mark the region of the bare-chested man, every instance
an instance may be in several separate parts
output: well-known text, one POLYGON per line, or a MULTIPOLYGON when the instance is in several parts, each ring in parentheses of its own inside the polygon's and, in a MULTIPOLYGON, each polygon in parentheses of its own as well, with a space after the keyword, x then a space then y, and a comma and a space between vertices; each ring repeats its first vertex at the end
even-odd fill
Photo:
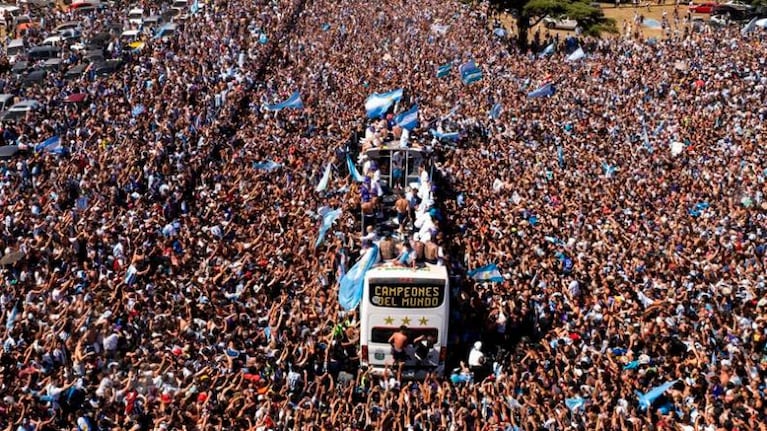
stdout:
POLYGON ((407 355, 405 349, 408 343, 408 337, 406 334, 407 327, 404 325, 402 325, 397 332, 396 332, 390 337, 388 341, 392 348, 392 354, 394 358, 395 363, 399 363, 403 362, 407 359, 407 355))

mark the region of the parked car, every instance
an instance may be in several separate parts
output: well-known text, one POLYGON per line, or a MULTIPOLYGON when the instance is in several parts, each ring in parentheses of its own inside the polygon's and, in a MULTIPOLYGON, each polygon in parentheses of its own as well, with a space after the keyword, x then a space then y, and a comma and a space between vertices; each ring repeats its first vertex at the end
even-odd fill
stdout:
POLYGON ((4 110, 11 106, 15 101, 16 97, 12 94, 0 94, 0 110, 4 110))
POLYGON ((47 45, 41 45, 30 48, 27 53, 27 57, 32 60, 45 60, 58 57, 61 51, 58 47, 47 45))
POLYGON ((9 59, 10 64, 16 62, 16 58, 27 50, 27 44, 23 38, 18 38, 10 41, 6 48, 6 54, 9 59))
POLYGON ((718 3, 710 2, 706 2, 708 3, 697 4, 690 6, 689 10, 691 13, 704 14, 711 14, 718 3))
POLYGON ((748 20, 755 16, 757 12, 752 8, 744 8, 739 5, 724 4, 720 4, 715 7, 711 13, 713 15, 718 15, 727 17, 731 21, 739 21, 748 20))
POLYGON ((85 63, 81 63, 73 66, 68 69, 64 75, 64 79, 75 79, 79 78, 83 76, 87 70, 89 64, 85 63))
POLYGON ((3 121, 14 120, 24 118, 27 113, 38 109, 41 107, 40 103, 35 100, 24 100, 13 105, 5 112, 2 119, 3 121))
POLYGON ((153 15, 149 17, 148 17, 143 21, 143 25, 144 27, 153 28, 157 27, 161 25, 165 22, 164 18, 160 15, 153 15))
POLYGON ((725 2, 724 5, 729 6, 735 9, 746 10, 754 9, 753 8, 753 6, 738 0, 732 0, 725 2))
POLYGON ((54 58, 52 59, 46 60, 43 65, 43 69, 55 72, 59 72, 59 71, 63 70, 64 61, 62 59, 58 58, 54 58))
POLYGON ((144 8, 133 8, 128 13, 128 19, 129 23, 140 27, 143 23, 144 17, 144 8))
POLYGON ((29 63, 26 61, 18 61, 13 64, 13 65, 11 69, 11 74, 14 76, 19 76, 23 74, 27 71, 29 67, 29 63))
POLYGON ((567 17, 554 18, 550 17, 546 17, 543 19, 543 23, 546 28, 551 29, 574 30, 578 26, 578 22, 567 17))
POLYGON ((39 70, 34 70, 28 73, 22 80, 22 86, 27 87, 37 84, 41 84, 45 79, 47 75, 46 70, 38 69, 39 70))
POLYGON ((99 76, 109 75, 119 70, 123 65, 123 61, 120 59, 110 59, 100 63, 94 64, 93 69, 95 74, 99 76))

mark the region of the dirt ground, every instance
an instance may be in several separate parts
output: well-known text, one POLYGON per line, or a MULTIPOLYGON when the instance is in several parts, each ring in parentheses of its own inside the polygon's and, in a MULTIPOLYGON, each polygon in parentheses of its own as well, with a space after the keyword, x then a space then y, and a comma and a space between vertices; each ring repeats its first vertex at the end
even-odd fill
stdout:
MULTIPOLYGON (((660 22, 665 11, 670 22, 673 21, 674 4, 663 5, 651 4, 644 2, 638 8, 624 2, 619 8, 605 3, 601 6, 606 17, 616 19, 616 26, 619 31, 623 31, 624 22, 633 23, 635 14, 643 15, 646 19, 649 18, 660 22)), ((539 29, 542 36, 548 32, 562 36, 572 35, 574 32, 562 30, 548 30, 543 27, 541 23, 530 30, 530 37, 539 29)), ((642 32, 645 37, 663 37, 662 30, 642 26, 642 32)), ((505 27, 513 33, 515 30, 515 25, 514 18, 509 15, 500 18, 505 27)), ((679 4, 679 16, 683 19, 687 15, 689 7, 687 3, 679 4)), ((618 35, 603 34, 603 37, 613 37, 618 35)), ((708 15, 701 15, 704 19, 708 19, 708 15)))

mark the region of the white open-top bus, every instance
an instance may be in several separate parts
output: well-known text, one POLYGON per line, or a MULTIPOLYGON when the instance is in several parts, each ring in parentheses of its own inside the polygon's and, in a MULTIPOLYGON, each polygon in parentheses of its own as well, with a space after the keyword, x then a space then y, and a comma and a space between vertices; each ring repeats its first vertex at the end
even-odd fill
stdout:
POLYGON ((447 351, 450 295, 448 274, 445 267, 427 264, 419 267, 405 267, 384 263, 370 269, 365 275, 363 295, 360 306, 360 325, 361 365, 367 366, 375 373, 382 372, 386 366, 394 369, 394 360, 389 338, 403 326, 407 327, 408 344, 405 352, 407 356, 402 369, 402 377, 421 379, 428 373, 443 374, 447 351))

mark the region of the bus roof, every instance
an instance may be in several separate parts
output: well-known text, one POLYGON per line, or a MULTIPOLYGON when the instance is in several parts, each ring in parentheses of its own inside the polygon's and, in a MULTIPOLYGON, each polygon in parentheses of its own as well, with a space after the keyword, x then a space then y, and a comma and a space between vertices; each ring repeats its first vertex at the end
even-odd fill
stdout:
POLYGON ((414 268, 401 266, 385 263, 371 268, 366 274, 366 278, 370 279, 383 278, 415 278, 432 279, 437 278, 444 279, 448 278, 446 267, 438 265, 427 264, 414 268))

